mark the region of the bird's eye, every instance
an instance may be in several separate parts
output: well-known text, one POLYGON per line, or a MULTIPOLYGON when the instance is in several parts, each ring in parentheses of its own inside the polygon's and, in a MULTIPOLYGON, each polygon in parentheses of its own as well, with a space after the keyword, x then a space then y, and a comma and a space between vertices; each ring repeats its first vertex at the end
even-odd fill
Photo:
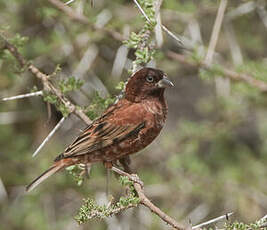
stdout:
POLYGON ((146 77, 146 81, 150 83, 151 83, 155 80, 154 79, 153 77, 149 75, 149 76, 146 77))

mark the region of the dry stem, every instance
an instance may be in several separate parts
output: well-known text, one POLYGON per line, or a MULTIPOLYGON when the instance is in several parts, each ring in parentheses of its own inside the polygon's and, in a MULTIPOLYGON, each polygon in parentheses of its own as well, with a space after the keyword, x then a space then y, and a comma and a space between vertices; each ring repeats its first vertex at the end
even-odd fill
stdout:
MULTIPOLYGON (((252 76, 244 73, 238 73, 232 70, 230 70, 222 66, 220 66, 220 70, 224 77, 227 77, 231 79, 232 80, 239 81, 243 81, 247 83, 251 86, 257 88, 261 91, 263 92, 267 92, 267 83, 266 83, 263 81, 256 79, 252 76)), ((207 65, 207 64, 202 61, 198 62, 196 62, 189 60, 185 55, 179 54, 171 51, 167 51, 167 56, 191 67, 200 68, 200 67, 205 69, 208 70, 212 70, 212 66, 207 65)))

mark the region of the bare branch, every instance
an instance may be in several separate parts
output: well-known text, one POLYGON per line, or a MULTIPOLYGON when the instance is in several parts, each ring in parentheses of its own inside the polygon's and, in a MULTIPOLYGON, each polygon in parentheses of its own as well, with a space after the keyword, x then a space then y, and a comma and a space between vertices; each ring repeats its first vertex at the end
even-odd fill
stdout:
MULTIPOLYGON (((236 81, 243 81, 249 84, 249 85, 259 89, 259 90, 263 92, 267 92, 267 83, 263 81, 256 79, 251 75, 250 75, 243 73, 238 73, 232 70, 230 70, 222 66, 220 66, 220 71, 224 76, 236 81)), ((212 70, 212 67, 201 61, 199 62, 195 62, 190 60, 184 55, 179 54, 171 51, 167 51, 167 56, 191 67, 200 68, 200 67, 208 70, 212 70)))
POLYGON ((201 228, 208 225, 219 221, 224 219, 228 220, 228 219, 233 213, 234 212, 229 212, 231 213, 228 213, 224 215, 218 217, 202 223, 194 226, 193 225, 192 229, 196 229, 201 228))
POLYGON ((40 151, 44 146, 50 139, 61 126, 65 120, 67 118, 63 117, 61 119, 53 129, 44 140, 32 155, 32 157, 35 157, 40 151))
POLYGON ((125 176, 127 176, 130 180, 134 182, 134 187, 137 193, 140 200, 140 203, 148 208, 152 212, 159 216, 163 221, 170 225, 174 228, 180 230, 186 230, 186 226, 185 228, 182 224, 180 224, 175 220, 169 216, 151 202, 146 196, 144 192, 144 189, 142 185, 143 183, 136 174, 129 174, 115 167, 112 167, 111 169, 120 175, 125 176))
POLYGON ((217 14, 215 22, 213 28, 212 34, 210 40, 208 49, 207 54, 205 59, 205 63, 209 65, 212 63, 212 59, 214 54, 215 49, 218 39, 222 23, 224 15, 225 10, 228 2, 228 0, 221 0, 219 8, 217 14))
POLYGON ((117 32, 106 28, 97 28, 96 25, 90 23, 90 21, 83 15, 76 12, 70 7, 64 3, 58 0, 47 0, 58 9, 67 15, 70 19, 78 22, 82 24, 86 25, 95 30, 104 32, 110 35, 115 39, 121 41, 125 40, 126 39, 124 36, 117 32))
POLYGON ((3 98, 2 101, 6 101, 20 99, 30 97, 36 96, 40 96, 43 95, 43 91, 36 91, 38 92, 29 93, 21 95, 14 96, 10 97, 3 98))

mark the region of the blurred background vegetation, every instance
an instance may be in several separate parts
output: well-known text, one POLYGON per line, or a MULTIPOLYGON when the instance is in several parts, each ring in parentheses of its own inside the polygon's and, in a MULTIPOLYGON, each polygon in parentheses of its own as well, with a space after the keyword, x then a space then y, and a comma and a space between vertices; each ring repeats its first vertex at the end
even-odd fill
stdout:
MULTIPOLYGON (((150 35, 156 46, 155 59, 148 64, 164 70, 175 84, 175 88, 168 90, 166 95, 169 107, 169 113, 166 125, 160 136, 147 148, 140 153, 132 156, 132 166, 144 182, 147 196, 165 212, 186 224, 190 221, 194 224, 230 212, 234 212, 234 218, 248 223, 260 218, 267 213, 267 111, 266 94, 244 82, 233 82, 214 73, 182 64, 168 56, 169 51, 188 53, 178 46, 176 42, 161 31, 150 35)), ((24 230, 39 229, 170 229, 148 210, 142 207, 128 210, 120 215, 100 221, 92 221, 80 226, 73 219, 84 198, 91 197, 102 203, 106 201, 106 171, 101 163, 93 166, 90 179, 85 181, 82 186, 78 186, 71 175, 66 171, 59 173, 47 181, 29 195, 24 196, 24 186, 49 166, 54 158, 66 147, 85 125, 85 124, 72 114, 36 158, 31 158, 32 154, 57 123, 62 116, 52 105, 49 117, 49 107, 40 96, 0 103, 0 229, 17 229, 24 230)), ((104 101, 96 93, 104 98, 117 96, 120 91, 114 87, 121 81, 125 81, 129 75, 128 71, 131 67, 131 61, 135 59, 133 49, 128 49, 123 45, 122 38, 129 37, 130 32, 138 32, 143 28, 144 20, 132 1, 118 0, 109 1, 105 0, 76 0, 68 5, 78 15, 83 15, 88 21, 84 22, 67 14, 54 4, 52 0, 16 0, 8 1, 0 0, 0 32, 11 38, 26 59, 31 61, 47 74, 52 74, 59 65, 61 69, 54 80, 59 81, 73 76, 84 82, 80 90, 69 93, 70 99, 81 106, 90 106, 91 116, 97 115, 104 107, 104 101)), ((251 1, 233 0, 228 2, 223 24, 216 48, 215 63, 233 70, 246 73, 267 83, 267 9, 265 1, 251 1)), ((208 46, 220 1, 210 0, 167 0, 162 2, 160 12, 161 20, 172 32, 181 36, 195 51, 188 56, 193 60, 202 58, 208 46)), ((41 89, 40 82, 27 71, 21 71, 9 52, 0 50, 0 98, 31 92, 37 88, 41 89)), ((116 178, 112 176, 110 192, 117 199, 124 191, 116 178)))

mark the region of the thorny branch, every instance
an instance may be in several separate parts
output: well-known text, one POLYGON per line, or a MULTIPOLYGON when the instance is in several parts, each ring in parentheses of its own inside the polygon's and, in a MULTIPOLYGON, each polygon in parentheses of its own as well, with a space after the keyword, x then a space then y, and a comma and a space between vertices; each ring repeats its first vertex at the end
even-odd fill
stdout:
POLYGON ((140 200, 140 204, 141 204, 148 208, 152 212, 159 216, 163 221, 170 225, 174 228, 180 230, 186 230, 186 227, 179 223, 171 217, 169 216, 156 206, 146 197, 143 186, 142 187, 143 182, 139 179, 137 175, 133 174, 129 174, 123 171, 116 168, 117 167, 112 167, 111 169, 115 172, 122 176, 126 176, 134 183, 134 187, 137 193, 140 200))
POLYGON ((13 55, 20 65, 21 69, 22 68, 28 67, 26 68, 36 77, 41 81, 45 90, 50 92, 56 96, 64 105, 67 109, 68 109, 69 113, 73 113, 76 115, 88 125, 92 122, 82 110, 78 108, 72 103, 62 94, 60 90, 55 87, 51 82, 49 78, 50 78, 50 76, 42 72, 36 67, 32 64, 26 61, 23 56, 19 53, 18 49, 10 43, 8 41, 1 33, 0 35, 0 40, 2 40, 3 44, 2 48, 5 49, 9 50, 9 52, 13 55))

